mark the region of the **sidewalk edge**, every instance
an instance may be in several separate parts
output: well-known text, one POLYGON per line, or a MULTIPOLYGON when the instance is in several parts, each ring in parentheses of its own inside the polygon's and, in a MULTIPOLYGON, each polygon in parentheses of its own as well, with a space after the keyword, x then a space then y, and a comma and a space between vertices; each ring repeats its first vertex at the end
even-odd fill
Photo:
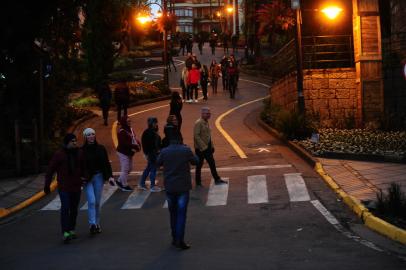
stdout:
POLYGON ((343 190, 339 186, 324 170, 323 165, 312 157, 312 156, 299 146, 286 139, 277 131, 268 125, 258 117, 257 120, 260 126, 285 143, 296 153, 310 165, 315 168, 314 169, 328 185, 344 202, 363 222, 367 227, 391 239, 406 245, 406 231, 387 222, 375 216, 356 198, 348 194, 343 190))

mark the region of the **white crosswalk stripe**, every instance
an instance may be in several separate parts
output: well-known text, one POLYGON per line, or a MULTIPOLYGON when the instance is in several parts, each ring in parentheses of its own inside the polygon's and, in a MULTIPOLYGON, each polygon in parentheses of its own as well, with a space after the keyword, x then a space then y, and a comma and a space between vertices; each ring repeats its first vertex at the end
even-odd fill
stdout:
POLYGON ((266 203, 269 201, 267 188, 266 177, 265 175, 255 175, 251 176, 248 176, 248 190, 247 188, 248 196, 248 204, 266 203))
MULTIPOLYGON (((261 204, 269 202, 268 183, 267 175, 263 174, 264 175, 250 175, 246 176, 247 197, 246 202, 249 204, 261 204)), ((310 197, 304 180, 300 173, 286 173, 280 178, 284 183, 286 185, 289 197, 291 202, 295 202, 310 201, 310 197)), ((168 202, 161 196, 149 196, 151 195, 150 191, 135 190, 124 200, 120 209, 142 209, 148 200, 153 200, 162 206, 162 208, 168 208, 168 202)), ((223 178, 229 182, 228 184, 219 185, 215 185, 213 178, 207 192, 207 201, 205 202, 205 206, 224 206, 228 204, 230 187, 230 183, 229 178, 223 178)), ((112 197, 117 190, 117 188, 107 184, 103 186, 103 191, 101 205, 105 204, 108 199, 112 197)), ((40 210, 47 211, 55 211, 60 209, 61 202, 59 196, 57 196, 44 207, 40 210)), ((195 192, 197 196, 201 198, 205 191, 203 188, 198 191, 193 190, 192 193, 195 192)), ((87 202, 79 209, 84 210, 88 208, 87 202)))
MULTIPOLYGON (((101 206, 110 198, 117 189, 117 187, 116 186, 112 186, 108 184, 105 184, 103 187, 102 197, 101 202, 100 201, 101 206)), ((81 208, 81 210, 87 210, 88 208, 88 203, 86 202, 81 208)))
POLYGON ((290 199, 291 202, 308 201, 310 201, 310 197, 307 190, 306 185, 303 178, 302 179, 301 173, 291 173, 287 174, 284 174, 285 181, 288 191, 290 199))
POLYGON ((136 191, 132 192, 125 203, 121 208, 122 209, 140 209, 146 201, 148 198, 150 194, 150 191, 144 191, 134 190, 136 191))
MULTIPOLYGON (((212 178, 208 195, 206 206, 211 206, 226 205, 227 203, 228 192, 230 183, 227 184, 217 185, 214 184, 214 180, 212 178)), ((224 178, 223 180, 228 181, 229 179, 228 178, 224 178)))

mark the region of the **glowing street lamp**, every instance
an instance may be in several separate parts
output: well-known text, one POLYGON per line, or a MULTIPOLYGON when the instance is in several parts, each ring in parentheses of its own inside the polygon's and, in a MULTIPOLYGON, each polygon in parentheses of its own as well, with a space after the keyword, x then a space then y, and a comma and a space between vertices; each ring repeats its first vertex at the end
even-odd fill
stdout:
POLYGON ((233 13, 234 9, 232 6, 228 6, 226 9, 226 10, 229 14, 233 13))
POLYGON ((146 24, 146 23, 151 21, 151 18, 147 16, 138 16, 137 19, 137 21, 141 23, 142 24, 146 24))
POLYGON ((331 7, 327 7, 321 10, 330 20, 334 20, 343 10, 343 9, 336 6, 329 6, 331 7))

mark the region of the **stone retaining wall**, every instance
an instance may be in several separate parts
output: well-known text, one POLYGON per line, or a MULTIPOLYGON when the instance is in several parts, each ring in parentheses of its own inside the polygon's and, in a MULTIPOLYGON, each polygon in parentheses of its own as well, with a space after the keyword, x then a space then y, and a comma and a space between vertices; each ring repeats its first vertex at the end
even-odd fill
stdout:
MULTIPOLYGON (((345 127, 350 123, 355 123, 356 111, 359 98, 356 92, 355 72, 355 68, 339 68, 337 69, 318 69, 304 70, 304 80, 303 84, 306 110, 307 114, 311 114, 320 119, 320 124, 325 127, 345 127)), ((273 104, 277 104, 289 110, 294 110, 297 106, 297 96, 296 73, 291 73, 273 84, 270 90, 271 99, 273 104)))

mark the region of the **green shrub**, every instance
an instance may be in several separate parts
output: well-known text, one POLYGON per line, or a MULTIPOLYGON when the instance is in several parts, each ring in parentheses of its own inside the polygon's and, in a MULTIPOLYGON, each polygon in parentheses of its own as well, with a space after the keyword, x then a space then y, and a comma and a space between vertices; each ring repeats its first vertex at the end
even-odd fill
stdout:
POLYGON ((122 71, 119 71, 109 74, 109 79, 112 81, 126 81, 124 82, 133 81, 140 81, 144 79, 144 76, 140 74, 135 74, 130 72, 122 71))
POLYGON ((381 190, 376 194, 377 198, 377 209, 378 213, 387 216, 406 218, 406 197, 399 184, 395 183, 391 183, 390 187, 388 188, 386 194, 381 190))
POLYGON ((81 108, 86 107, 98 106, 99 104, 99 100, 97 97, 93 96, 86 96, 84 97, 80 97, 71 101, 69 105, 77 107, 81 108))
POLYGON ((167 86, 165 86, 164 81, 162 78, 161 80, 159 80, 152 82, 153 85, 158 88, 163 95, 167 95, 171 94, 171 91, 169 87, 167 86))

